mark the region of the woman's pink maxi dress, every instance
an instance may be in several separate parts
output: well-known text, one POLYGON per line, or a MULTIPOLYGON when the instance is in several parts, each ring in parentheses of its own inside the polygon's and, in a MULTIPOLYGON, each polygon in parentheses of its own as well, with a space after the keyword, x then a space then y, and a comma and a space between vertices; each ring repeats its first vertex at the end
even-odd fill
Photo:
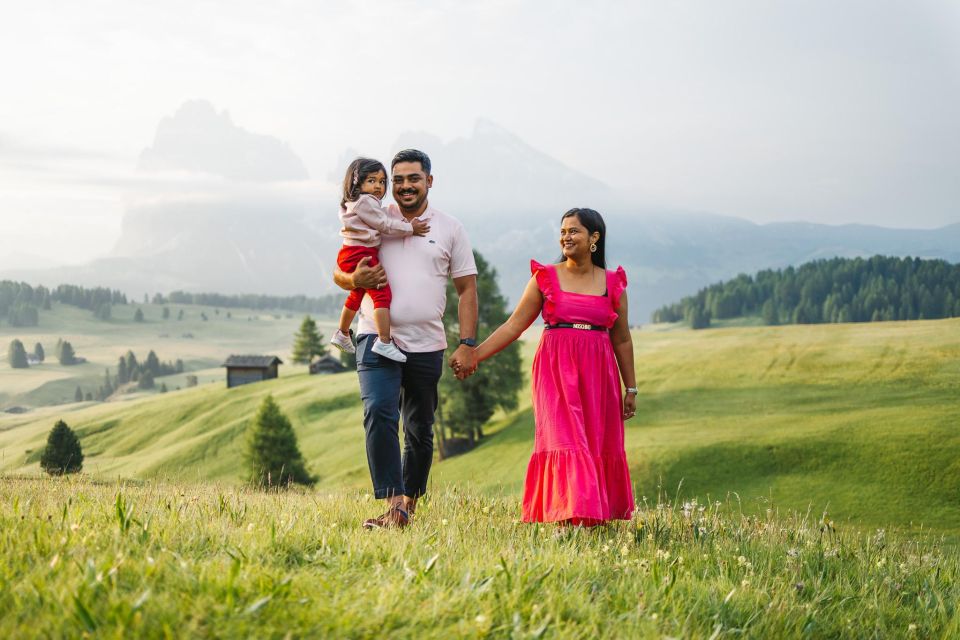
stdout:
MULTIPOLYGON (((544 331, 534 359, 532 385, 536 427, 534 449, 527 471, 522 511, 524 522, 568 521, 589 525, 613 519, 630 519, 634 508, 632 489, 624 448, 624 429, 620 375, 608 331, 558 328, 544 331)), ((542 316, 545 323, 582 323, 612 327, 618 316, 619 300, 627 284, 625 270, 607 271, 607 295, 599 296, 564 292, 560 288, 555 265, 543 265, 531 260, 531 270, 544 297, 542 316)))

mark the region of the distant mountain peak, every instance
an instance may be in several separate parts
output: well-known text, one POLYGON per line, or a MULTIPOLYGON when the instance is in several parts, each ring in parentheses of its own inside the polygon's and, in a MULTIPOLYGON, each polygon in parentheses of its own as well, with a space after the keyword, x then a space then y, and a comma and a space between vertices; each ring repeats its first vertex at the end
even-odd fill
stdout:
POLYGON ((308 179, 308 174, 302 161, 287 144, 274 137, 250 132, 234 124, 226 110, 219 112, 207 100, 191 100, 182 104, 172 117, 163 118, 157 128, 153 144, 141 152, 137 169, 145 171, 184 171, 205 173, 236 180, 256 181, 297 180, 308 179))

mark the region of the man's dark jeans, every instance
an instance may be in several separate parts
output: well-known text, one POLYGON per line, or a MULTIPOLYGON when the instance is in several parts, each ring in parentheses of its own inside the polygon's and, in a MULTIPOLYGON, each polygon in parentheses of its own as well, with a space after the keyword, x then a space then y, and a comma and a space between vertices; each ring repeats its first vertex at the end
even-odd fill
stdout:
POLYGON ((409 359, 403 364, 378 355, 371 350, 377 335, 363 334, 357 338, 357 365, 364 411, 367 457, 376 499, 382 499, 399 495, 418 497, 424 494, 433 456, 433 432, 434 414, 438 401, 437 385, 442 373, 443 351, 420 353, 405 353, 409 359), (399 423, 401 412, 403 417, 404 443, 402 458, 399 443, 399 423))

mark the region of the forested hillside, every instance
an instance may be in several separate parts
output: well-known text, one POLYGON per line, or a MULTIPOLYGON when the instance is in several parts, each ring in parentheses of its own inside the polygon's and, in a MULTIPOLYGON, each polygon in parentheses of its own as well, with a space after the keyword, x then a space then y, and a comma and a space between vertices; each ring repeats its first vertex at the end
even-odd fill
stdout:
POLYGON ((710 327, 711 320, 758 316, 768 325, 785 324, 805 324, 933 319, 960 317, 960 265, 940 260, 875 256, 870 258, 838 258, 809 262, 797 268, 759 271, 754 277, 742 274, 733 279, 709 286, 675 304, 664 306, 654 312, 653 322, 672 322, 685 321, 695 328, 710 327))

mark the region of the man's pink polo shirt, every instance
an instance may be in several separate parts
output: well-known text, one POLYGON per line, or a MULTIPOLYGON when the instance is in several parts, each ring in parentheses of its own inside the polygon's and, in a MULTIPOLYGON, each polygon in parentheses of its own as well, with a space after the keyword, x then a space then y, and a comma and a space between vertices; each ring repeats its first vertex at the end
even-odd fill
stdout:
MULTIPOLYGON (((429 206, 419 219, 429 222, 431 228, 427 236, 390 237, 383 236, 378 256, 386 272, 393 296, 390 312, 393 338, 399 347, 409 352, 429 352, 443 350, 447 345, 442 319, 446 304, 446 288, 448 279, 477 274, 472 248, 461 223, 452 217, 429 206)), ((376 330, 372 319, 373 303, 369 296, 364 296, 361 306, 358 334, 375 334, 376 330)), ((404 219, 397 206, 391 203, 386 209, 388 216, 404 219)))

